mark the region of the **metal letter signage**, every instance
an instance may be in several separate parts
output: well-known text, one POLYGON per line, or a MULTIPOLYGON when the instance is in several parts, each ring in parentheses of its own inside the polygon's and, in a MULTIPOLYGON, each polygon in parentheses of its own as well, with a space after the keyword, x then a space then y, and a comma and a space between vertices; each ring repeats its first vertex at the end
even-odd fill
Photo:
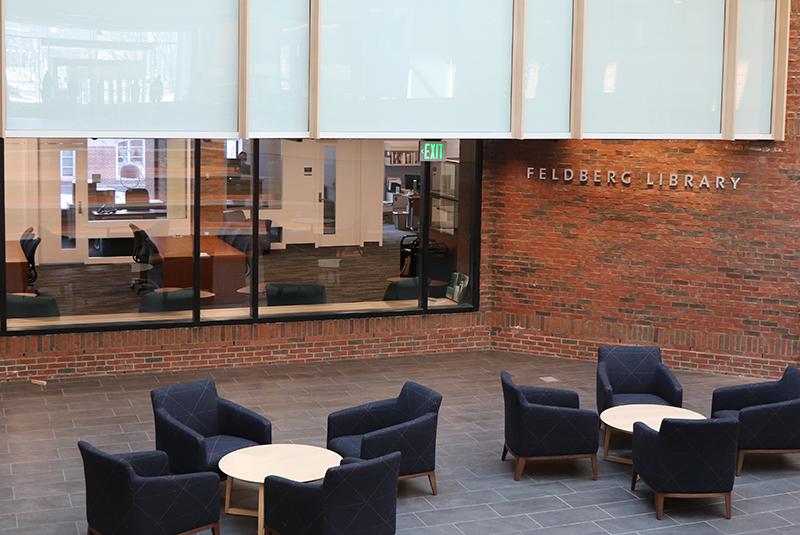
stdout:
POLYGON ((585 186, 589 185, 613 187, 620 186, 627 188, 636 184, 640 184, 650 189, 662 189, 688 191, 718 191, 725 190, 736 191, 739 187, 743 177, 701 174, 673 173, 653 173, 649 172, 640 174, 625 170, 584 169, 527 167, 527 179, 585 186))

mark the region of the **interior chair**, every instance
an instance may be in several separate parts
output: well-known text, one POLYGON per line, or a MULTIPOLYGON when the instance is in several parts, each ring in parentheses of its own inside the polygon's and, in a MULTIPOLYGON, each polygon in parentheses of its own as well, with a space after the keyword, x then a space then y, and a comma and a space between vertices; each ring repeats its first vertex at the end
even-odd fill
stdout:
POLYGON ((395 452, 372 460, 344 459, 341 466, 329 469, 321 483, 300 483, 274 476, 267 477, 265 481, 265 522, 267 535, 393 535, 396 530, 396 521, 398 474, 401 457, 400 453, 395 452))
POLYGON ((147 293, 143 296, 140 305, 139 312, 142 313, 174 312, 192 310, 194 293, 192 288, 172 291, 147 293))
POLYGON ((203 380, 166 387, 150 391, 155 420, 156 448, 168 454, 172 473, 188 473, 210 471, 220 473, 218 465, 221 458, 234 451, 253 446, 270 444, 272 440, 272 426, 268 419, 250 410, 218 396, 214 380, 203 380))
POLYGON ((267 285, 267 306, 276 306, 310 305, 327 303, 326 290, 324 286, 316 284, 279 284, 271 283, 267 285))
POLYGON ((634 404, 654 404, 681 407, 683 398, 682 387, 670 369, 663 364, 660 347, 627 346, 605 346, 598 349, 597 384, 597 406, 599 414, 614 406, 634 404))
POLYGON ((9 319, 57 317, 61 315, 59 309, 56 299, 52 297, 41 295, 34 296, 7 294, 7 313, 9 319))
POLYGON ((687 498, 691 499, 724 497, 726 506, 726 517, 730 520, 732 511, 732 490, 734 486, 736 461, 738 423, 733 419, 696 420, 664 419, 659 433, 641 422, 635 423, 633 438, 633 476, 631 489, 635 490, 639 476, 655 493, 657 519, 663 518, 665 498, 687 498))
MULTIPOLYGON (((418 300, 420 295, 419 280, 417 277, 409 277, 390 283, 384 294, 383 301, 418 300)), ((446 285, 429 285, 429 297, 439 298, 445 297, 447 288, 446 285)))
POLYGON ((29 290, 33 290, 32 294, 35 293, 33 286, 38 279, 38 272, 36 266, 36 255, 38 248, 41 243, 41 237, 37 237, 33 234, 28 234, 26 230, 20 240, 20 244, 26 259, 28 266, 28 278, 29 290))
POLYGON ((220 515, 219 475, 210 472, 182 475, 170 475, 168 456, 160 451, 119 454, 112 455, 98 450, 88 443, 81 441, 78 445, 83 461, 86 489, 86 509, 89 535, 196 534, 209 530, 215 535, 220 535, 219 519, 220 515))
POLYGON ((763 455, 793 453, 800 453, 800 369, 789 365, 779 381, 756 383, 720 388, 714 391, 712 399, 712 417, 717 418, 732 418, 740 421, 737 468, 737 475, 741 475, 746 455, 763 455))
POLYGON ((593 479, 598 480, 599 417, 595 411, 580 409, 578 393, 568 390, 520 386, 514 384, 510 375, 505 371, 500 374, 505 408, 505 441, 502 457, 504 462, 509 452, 516 458, 514 480, 520 481, 527 463, 533 461, 587 459, 591 461, 593 479))
POLYGON ((125 205, 128 210, 148 210, 150 207, 150 198, 149 191, 144 188, 130 188, 125 193, 125 205))
POLYGON ((244 211, 239 209, 237 210, 231 210, 223 212, 223 221, 228 222, 247 222, 248 220, 244 211))
POLYGON ((131 272, 136 275, 130 282, 130 287, 140 293, 149 289, 153 289, 156 285, 145 275, 155 267, 151 262, 151 255, 157 250, 145 231, 135 225, 130 224, 134 239, 132 255, 133 263, 131 266, 131 272))
POLYGON ((424 386, 408 381, 397 398, 388 399, 338 411, 328 416, 327 446, 344 457, 372 459, 397 451, 402 454, 399 472, 401 479, 428 478, 433 494, 438 494, 435 469, 436 440, 439 408, 443 399, 440 394, 424 386))
POLYGON ((392 211, 393 219, 395 228, 399 230, 407 230, 412 228, 411 217, 411 209, 410 198, 406 195, 399 193, 395 193, 393 198, 392 211))

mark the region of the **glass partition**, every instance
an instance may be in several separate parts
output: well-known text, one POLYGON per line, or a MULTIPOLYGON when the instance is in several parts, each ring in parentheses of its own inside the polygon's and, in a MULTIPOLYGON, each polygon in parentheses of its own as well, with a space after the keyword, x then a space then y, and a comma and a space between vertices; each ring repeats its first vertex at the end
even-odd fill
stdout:
POLYGON ((5 139, 5 166, 6 282, 9 331, 101 325, 189 322, 192 318, 191 288, 193 278, 191 204, 193 165, 190 140, 56 139, 5 139), (125 171, 125 165, 142 157, 139 177, 125 171), (119 166, 118 151, 122 146, 131 151, 124 154, 125 164, 119 166))
POLYGON ((572 73, 573 0, 529 0, 527 4, 526 18, 524 88, 525 96, 525 132, 527 137, 556 136, 568 136, 570 132, 570 104, 572 73))
POLYGON ((309 0, 260 0, 251 3, 249 8, 250 68, 250 97, 248 105, 249 120, 248 124, 252 137, 269 138, 292 137, 307 137, 309 132, 308 108, 309 72, 309 25, 310 7, 309 0))
POLYGON ((474 135, 478 137, 494 137, 510 135, 513 0, 408 0, 404 2, 364 2, 357 0, 326 0, 321 7, 320 101, 322 137, 383 137, 400 134, 404 137, 420 136, 474 135))
POLYGON ((768 137, 772 130, 772 113, 776 10, 776 0, 741 0, 739 8, 739 26, 736 83, 736 137, 768 137))
POLYGON ((141 0, 134 4, 96 0, 36 0, 5 0, 6 111, 8 136, 36 136, 46 132, 56 135, 132 135, 173 137, 195 133, 197 137, 213 137, 238 130, 238 0, 141 0))
POLYGON ((589 0, 586 5, 585 54, 583 80, 584 101, 583 120, 584 133, 589 137, 719 137, 721 133, 721 114, 725 9, 725 0, 695 0, 687 1, 665 0, 589 0))

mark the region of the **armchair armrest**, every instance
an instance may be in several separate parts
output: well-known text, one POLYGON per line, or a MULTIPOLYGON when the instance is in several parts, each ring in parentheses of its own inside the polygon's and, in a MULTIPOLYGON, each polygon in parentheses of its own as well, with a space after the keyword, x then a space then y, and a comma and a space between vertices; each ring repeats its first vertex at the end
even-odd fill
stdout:
POLYGON ((767 404, 779 401, 776 397, 775 393, 779 386, 779 382, 769 382, 740 385, 718 388, 713 392, 712 401, 712 413, 724 410, 741 410, 748 407, 767 404))
POLYGON ((341 436, 361 435, 396 424, 398 419, 397 410, 397 398, 392 398, 345 409, 331 413, 328 418, 328 428, 327 437, 328 441, 341 436))
POLYGON ((272 444, 272 424, 267 418, 253 411, 228 400, 219 398, 218 403, 218 416, 220 427, 224 434, 247 439, 262 445, 272 444))
POLYGON ((659 433, 645 424, 640 422, 635 422, 634 428, 632 448, 633 464, 634 468, 643 478, 653 474, 657 471, 657 464, 660 460, 659 449, 660 451, 659 433))
POLYGON ((800 428, 798 424, 800 420, 800 399, 766 404, 743 408, 739 415, 739 449, 800 449, 800 428))
POLYGON ((681 407, 683 400, 683 388, 671 370, 665 364, 660 364, 656 369, 656 389, 658 394, 671 405, 677 407, 681 407))
POLYGON ((167 453, 170 459, 172 471, 178 473, 194 471, 195 467, 204 464, 206 455, 204 437, 199 433, 178 421, 162 408, 155 409, 156 448, 167 453))
POLYGON ((266 477, 264 494, 265 504, 265 522, 266 526, 281 533, 315 533, 322 517, 322 485, 318 483, 300 483, 275 476, 266 477))
POLYGON ((605 362, 599 362, 597 369, 597 379, 596 383, 597 401, 597 410, 599 414, 611 407, 613 394, 613 389, 607 371, 605 362))
POLYGON ((134 532, 146 532, 152 529, 153 519, 158 519, 158 528, 164 533, 180 533, 219 521, 220 512, 219 477, 215 473, 201 472, 191 474, 151 477, 135 477, 132 481, 132 487, 134 503, 132 509, 138 511, 142 516, 142 526, 133 521, 131 527, 134 532))
POLYGON ((116 457, 130 464, 136 475, 143 477, 151 477, 169 475, 169 457, 165 452, 156 450, 157 451, 127 453, 115 455, 116 457))
POLYGON ((428 472, 435 469, 436 436, 437 432, 438 417, 437 413, 428 413, 415 419, 371 432, 363 436, 361 447, 361 459, 371 459, 379 457, 395 452, 400 452, 402 456, 400 470, 400 474, 404 475, 428 472))
POLYGON ((535 404, 559 407, 578 409, 580 405, 578 393, 564 389, 546 388, 519 387, 522 392, 526 402, 535 404))
MULTIPOLYGON (((600 422, 598 414, 594 411, 569 407, 534 404, 523 400, 521 418, 521 425, 523 429, 531 431, 527 435, 527 446, 531 449, 527 453, 532 456, 578 454, 592 453, 597 452, 599 445, 599 428, 600 422)), ((514 453, 522 454, 522 451, 514 453)))

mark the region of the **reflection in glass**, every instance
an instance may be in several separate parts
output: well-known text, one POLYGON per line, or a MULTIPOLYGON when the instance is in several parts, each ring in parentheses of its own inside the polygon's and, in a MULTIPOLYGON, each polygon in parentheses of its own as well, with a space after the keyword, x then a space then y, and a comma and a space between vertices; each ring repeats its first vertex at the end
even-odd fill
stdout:
POLYGON ((139 0, 133 9, 128 3, 96 0, 36 0, 6 0, 5 17, 7 100, 8 130, 15 131, 83 132, 92 135, 107 132, 232 132, 237 130, 237 106, 238 2, 209 0, 139 0))
POLYGON ((6 280, 9 330, 88 325, 160 322, 187 322, 191 320, 192 286, 191 189, 193 172, 191 140, 173 140, 7 139, 5 143, 6 233, 6 280), (158 169, 158 180, 147 172, 135 183, 119 179, 117 154, 120 146, 133 149, 122 158, 126 163, 139 156, 146 169, 158 169), (156 205, 137 200, 137 188, 158 197, 156 205), (108 183, 100 179, 107 171, 112 178, 108 183), (135 150, 150 147, 144 154, 135 150), (178 241, 184 248, 176 253, 178 241))

